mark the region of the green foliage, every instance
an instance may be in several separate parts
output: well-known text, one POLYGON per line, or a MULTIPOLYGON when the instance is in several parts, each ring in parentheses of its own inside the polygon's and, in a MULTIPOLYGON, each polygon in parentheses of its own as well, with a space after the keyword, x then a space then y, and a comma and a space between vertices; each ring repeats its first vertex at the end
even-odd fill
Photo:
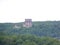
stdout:
POLYGON ((29 28, 26 28, 22 27, 22 24, 24 23, 0 23, 0 45, 60 45, 60 40, 59 42, 60 38, 60 21, 47 21, 45 22, 33 22, 33 26, 29 28), (15 25, 17 25, 21 28, 15 28, 15 25), (24 34, 25 34, 25 35, 24 36, 24 34), (50 38, 51 37, 53 38, 50 38), (56 39, 55 40, 55 38, 56 38, 56 39), (58 39, 59 39, 59 40, 58 41, 58 39))
POLYGON ((10 35, 12 36, 0 36, 0 45, 60 45, 60 41, 56 39, 47 37, 40 37, 32 35, 17 35, 19 36, 15 35, 10 35))
MULTIPOLYGON (((24 23, 0 23, 0 32, 2 32, 6 35, 13 35, 26 34, 32 34, 40 36, 47 36, 56 38, 60 38, 60 21, 48 21, 44 22, 33 22, 33 26, 30 28, 26 28, 22 27, 22 24, 24 23), (21 28, 15 28, 15 25, 19 26, 21 28)), ((2 36, 2 33, 1 34, 2 36)))

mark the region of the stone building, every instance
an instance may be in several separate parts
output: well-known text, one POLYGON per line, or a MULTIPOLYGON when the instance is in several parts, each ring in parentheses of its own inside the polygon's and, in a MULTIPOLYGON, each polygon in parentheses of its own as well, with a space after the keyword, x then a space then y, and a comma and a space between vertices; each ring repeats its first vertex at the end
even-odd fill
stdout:
POLYGON ((25 19, 25 22, 23 23, 23 27, 30 28, 28 27, 32 27, 32 19, 25 19))

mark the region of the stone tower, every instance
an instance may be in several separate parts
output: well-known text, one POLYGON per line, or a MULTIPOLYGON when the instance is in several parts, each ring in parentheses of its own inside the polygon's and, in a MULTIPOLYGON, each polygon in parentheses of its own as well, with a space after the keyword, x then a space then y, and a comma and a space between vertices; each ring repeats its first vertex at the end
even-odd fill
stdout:
POLYGON ((30 28, 28 27, 32 27, 32 19, 25 19, 25 22, 23 23, 23 27, 30 28))

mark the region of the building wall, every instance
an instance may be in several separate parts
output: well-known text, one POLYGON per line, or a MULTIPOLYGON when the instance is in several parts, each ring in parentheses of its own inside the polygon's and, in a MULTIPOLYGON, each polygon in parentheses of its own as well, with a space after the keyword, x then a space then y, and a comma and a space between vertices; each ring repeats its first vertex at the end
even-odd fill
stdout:
POLYGON ((32 27, 32 20, 30 19, 25 19, 25 21, 23 25, 23 27, 32 27))

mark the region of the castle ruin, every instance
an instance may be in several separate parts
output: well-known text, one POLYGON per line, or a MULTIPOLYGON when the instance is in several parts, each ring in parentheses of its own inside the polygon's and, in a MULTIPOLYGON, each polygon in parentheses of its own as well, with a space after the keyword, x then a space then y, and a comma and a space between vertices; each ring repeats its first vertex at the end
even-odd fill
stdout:
POLYGON ((32 19, 25 19, 25 22, 23 23, 23 27, 30 28, 28 27, 32 27, 32 19))

